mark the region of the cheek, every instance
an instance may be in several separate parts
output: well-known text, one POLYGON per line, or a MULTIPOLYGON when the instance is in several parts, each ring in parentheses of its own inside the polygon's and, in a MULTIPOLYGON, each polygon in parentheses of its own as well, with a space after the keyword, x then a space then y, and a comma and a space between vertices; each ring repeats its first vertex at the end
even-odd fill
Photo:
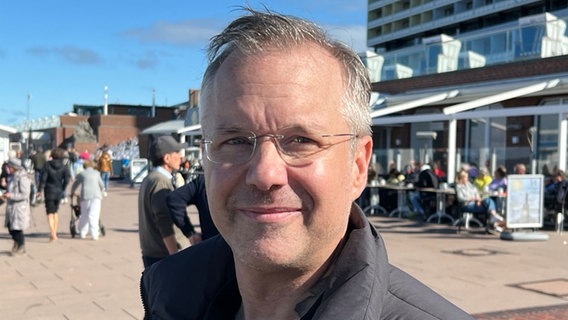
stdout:
POLYGON ((316 163, 307 169, 296 172, 290 171, 290 183, 297 183, 312 199, 316 207, 323 207, 328 208, 342 202, 345 197, 349 197, 351 182, 348 178, 349 172, 345 166, 340 166, 333 162, 325 162, 321 163, 316 163))
POLYGON ((236 183, 241 179, 239 179, 235 169, 223 169, 222 167, 214 166, 209 167, 204 165, 205 181, 209 205, 212 216, 215 220, 216 216, 221 216, 225 209, 226 201, 230 194, 230 191, 235 188, 236 183))

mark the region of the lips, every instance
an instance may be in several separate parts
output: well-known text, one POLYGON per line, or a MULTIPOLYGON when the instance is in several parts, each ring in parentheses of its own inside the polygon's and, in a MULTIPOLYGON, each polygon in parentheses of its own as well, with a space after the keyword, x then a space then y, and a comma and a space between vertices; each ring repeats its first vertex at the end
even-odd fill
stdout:
POLYGON ((269 208, 241 208, 236 210, 246 217, 260 223, 278 223, 283 222, 294 217, 302 215, 301 209, 297 208, 278 208, 273 207, 269 208))

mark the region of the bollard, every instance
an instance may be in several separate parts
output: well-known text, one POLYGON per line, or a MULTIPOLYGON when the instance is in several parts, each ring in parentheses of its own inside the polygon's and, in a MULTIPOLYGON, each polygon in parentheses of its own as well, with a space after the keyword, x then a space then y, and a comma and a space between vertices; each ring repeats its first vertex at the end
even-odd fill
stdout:
POLYGON ((564 223, 564 216, 563 212, 558 212, 556 218, 556 230, 558 234, 562 235, 564 227, 563 225, 564 223))

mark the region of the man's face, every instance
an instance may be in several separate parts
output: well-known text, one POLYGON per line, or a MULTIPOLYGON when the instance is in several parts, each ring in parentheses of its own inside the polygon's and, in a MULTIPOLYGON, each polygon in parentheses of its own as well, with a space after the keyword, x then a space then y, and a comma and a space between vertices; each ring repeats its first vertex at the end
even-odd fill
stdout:
MULTIPOLYGON (((213 163, 204 158, 204 166, 210 210, 215 224, 232 248, 237 260, 256 269, 264 270, 278 268, 307 268, 321 265, 331 254, 345 233, 351 204, 359 195, 366 182, 366 173, 372 147, 371 137, 356 138, 356 151, 352 153, 350 138, 331 139, 336 143, 319 153, 307 164, 296 166, 284 161, 272 140, 268 138, 259 139, 254 155, 248 162, 239 165, 213 163)), ((206 102, 202 121, 205 139, 211 139, 216 133, 234 130, 249 130, 258 135, 279 133, 292 127, 300 133, 325 134, 352 133, 344 118, 339 113, 344 80, 337 61, 319 48, 310 47, 279 51, 267 51, 262 56, 246 57, 233 53, 220 68, 215 78, 206 90, 206 102)))
POLYGON ((171 152, 173 153, 169 153, 164 156, 164 162, 167 168, 171 172, 176 171, 180 169, 181 161, 182 156, 180 152, 171 152))

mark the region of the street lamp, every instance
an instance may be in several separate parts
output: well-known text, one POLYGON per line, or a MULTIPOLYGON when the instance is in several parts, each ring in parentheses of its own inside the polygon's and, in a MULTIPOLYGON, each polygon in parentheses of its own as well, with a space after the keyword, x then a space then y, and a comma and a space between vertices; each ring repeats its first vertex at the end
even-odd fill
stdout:
POLYGON ((30 105, 31 97, 32 97, 30 93, 28 93, 27 96, 27 104, 26 123, 26 127, 28 135, 26 141, 26 147, 24 152, 23 153, 26 160, 29 156, 29 151, 31 135, 30 115, 30 105))
POLYGON ((104 102, 103 115, 107 115, 108 113, 108 86, 105 85, 104 88, 104 102))

